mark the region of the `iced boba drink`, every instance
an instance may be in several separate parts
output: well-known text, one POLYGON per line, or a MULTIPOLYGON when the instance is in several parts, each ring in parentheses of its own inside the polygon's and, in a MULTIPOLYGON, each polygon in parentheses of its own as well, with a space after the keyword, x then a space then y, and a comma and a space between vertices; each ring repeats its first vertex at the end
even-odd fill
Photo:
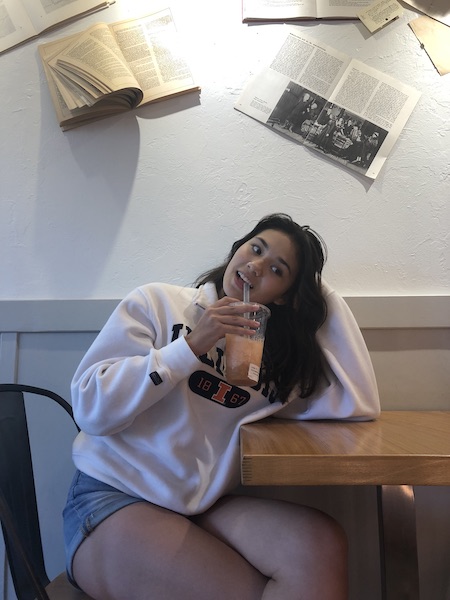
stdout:
POLYGON ((259 310, 249 313, 248 317, 259 322, 259 326, 255 333, 251 336, 230 334, 226 334, 226 347, 225 351, 226 369, 226 376, 227 382, 234 385, 247 386, 252 386, 258 383, 263 351, 266 325, 267 321, 270 316, 270 311, 265 305, 259 305, 259 310))

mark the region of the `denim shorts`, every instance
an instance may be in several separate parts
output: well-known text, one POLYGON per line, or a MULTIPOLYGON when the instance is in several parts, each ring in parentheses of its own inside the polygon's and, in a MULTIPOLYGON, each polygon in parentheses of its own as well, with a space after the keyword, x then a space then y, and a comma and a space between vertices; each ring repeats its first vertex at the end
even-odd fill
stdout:
POLYGON ((65 549, 66 553, 66 568, 68 577, 72 584, 76 586, 72 571, 72 564, 73 558, 82 541, 104 520, 119 509, 134 503, 143 501, 142 499, 128 495, 79 471, 76 471, 69 490, 66 506, 63 511, 65 549))

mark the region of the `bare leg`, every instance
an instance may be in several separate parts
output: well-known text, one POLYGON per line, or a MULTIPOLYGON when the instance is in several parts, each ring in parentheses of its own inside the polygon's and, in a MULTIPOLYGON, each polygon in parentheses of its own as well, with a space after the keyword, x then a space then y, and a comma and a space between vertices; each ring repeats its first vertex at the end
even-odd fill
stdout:
POLYGON ((97 600, 212 600, 260 600, 267 580, 236 551, 183 516, 147 503, 137 503, 119 510, 104 521, 84 540, 74 557, 73 568, 76 581, 83 590, 97 600))
POLYGON ((138 503, 119 510, 99 525, 81 545, 74 558, 74 575, 80 587, 97 600, 268 600, 345 600, 347 596, 346 545, 345 537, 335 522, 320 512, 290 503, 255 498, 231 496, 223 499, 203 515, 190 519, 147 503, 138 503))
POLYGON ((345 535, 336 522, 326 515, 316 510, 286 502, 256 498, 230 496, 223 499, 205 514, 195 518, 196 522, 234 548, 269 579, 262 597, 263 600, 346 600, 348 596, 347 551, 347 543, 345 535))

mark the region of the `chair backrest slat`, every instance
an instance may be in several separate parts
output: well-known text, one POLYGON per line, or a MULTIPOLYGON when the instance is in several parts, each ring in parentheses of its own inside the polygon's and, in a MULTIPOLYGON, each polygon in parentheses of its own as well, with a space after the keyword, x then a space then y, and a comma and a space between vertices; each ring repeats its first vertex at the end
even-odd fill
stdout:
MULTIPOLYGON (((49 582, 45 567, 39 521, 30 445, 24 399, 24 392, 48 397, 56 401, 73 419, 70 405, 57 394, 41 388, 16 384, 0 384, 0 489, 3 500, 7 506, 3 513, 7 511, 14 530, 13 536, 8 532, 4 522, 2 524, 5 546, 13 582, 19 600, 33 600, 37 597, 36 582, 29 575, 29 570, 24 562, 24 555, 28 558, 39 586, 44 588, 49 582), (23 544, 23 549, 18 549, 14 539, 16 533, 23 544)), ((44 594, 38 597, 46 598, 44 594)))

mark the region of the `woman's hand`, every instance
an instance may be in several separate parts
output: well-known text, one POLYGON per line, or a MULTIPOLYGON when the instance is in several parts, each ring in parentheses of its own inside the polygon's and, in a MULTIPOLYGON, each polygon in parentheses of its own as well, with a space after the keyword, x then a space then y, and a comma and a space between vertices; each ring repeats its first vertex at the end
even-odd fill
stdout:
POLYGON ((196 327, 185 338, 191 349, 196 356, 200 356, 212 348, 217 341, 225 336, 225 334, 252 335, 259 325, 257 321, 245 317, 245 313, 248 313, 257 310, 258 306, 252 303, 245 304, 241 301, 237 299, 225 296, 205 309, 196 327))

